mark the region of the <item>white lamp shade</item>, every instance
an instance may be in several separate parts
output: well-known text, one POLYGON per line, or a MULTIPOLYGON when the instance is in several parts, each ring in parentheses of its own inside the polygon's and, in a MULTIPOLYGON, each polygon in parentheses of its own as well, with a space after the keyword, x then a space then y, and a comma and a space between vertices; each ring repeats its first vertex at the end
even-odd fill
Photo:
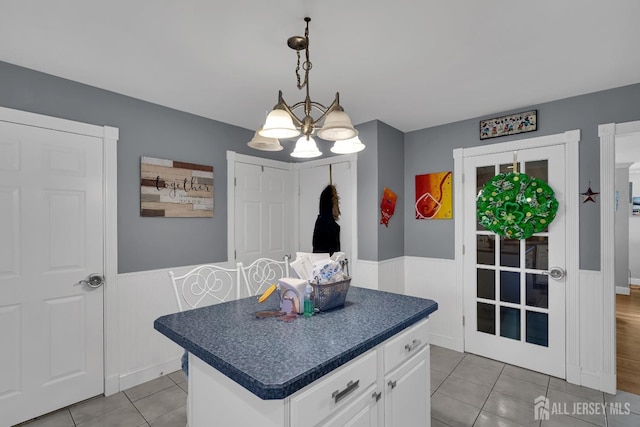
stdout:
POLYGON ((333 111, 328 114, 324 121, 324 125, 318 132, 318 136, 326 140, 335 141, 348 139, 357 136, 358 132, 353 126, 349 117, 344 111, 333 111))
POLYGON ((255 133, 252 139, 248 143, 247 145, 252 148, 263 151, 279 151, 283 150, 283 146, 280 143, 278 139, 274 138, 269 138, 259 135, 260 129, 255 132, 255 133))
POLYGON ((261 136, 269 138, 291 138, 299 135, 300 131, 295 127, 291 117, 285 110, 279 109, 274 109, 268 114, 264 125, 262 129, 259 133, 261 136))
POLYGON ((309 137, 308 141, 306 136, 301 136, 296 143, 294 150, 291 154, 292 157, 299 158, 312 158, 317 157, 323 154, 320 152, 314 139, 309 137))
POLYGON ((356 137, 345 140, 340 140, 336 141, 330 151, 336 154, 347 154, 356 153, 360 151, 364 150, 365 146, 361 141, 357 135, 356 137))

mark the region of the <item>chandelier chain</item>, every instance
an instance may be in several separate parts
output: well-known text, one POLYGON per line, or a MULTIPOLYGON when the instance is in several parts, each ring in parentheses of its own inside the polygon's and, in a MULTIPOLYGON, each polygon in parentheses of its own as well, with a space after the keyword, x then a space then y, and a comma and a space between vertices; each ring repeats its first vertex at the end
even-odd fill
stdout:
POLYGON ((305 72, 305 78, 303 83, 301 83, 301 77, 299 72, 301 63, 300 60, 301 59, 300 50, 296 50, 297 56, 296 74, 297 82, 297 88, 301 90, 308 84, 309 71, 311 70, 312 66, 310 61, 309 46, 309 36, 308 21, 307 26, 305 30, 305 37, 306 41, 305 52, 306 57, 304 63, 302 63, 302 68, 305 72))

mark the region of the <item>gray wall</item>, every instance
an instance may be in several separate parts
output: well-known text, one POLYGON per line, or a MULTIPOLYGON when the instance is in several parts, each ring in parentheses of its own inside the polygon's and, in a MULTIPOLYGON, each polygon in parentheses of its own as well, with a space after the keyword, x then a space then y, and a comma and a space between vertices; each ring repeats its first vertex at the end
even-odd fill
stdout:
MULTIPOLYGON (((640 120, 640 84, 628 86, 516 109, 512 111, 500 112, 486 116, 416 131, 405 134, 405 194, 414 194, 414 175, 453 169, 452 149, 463 148, 559 133, 575 129, 581 129, 579 188, 581 192, 586 190, 590 182, 595 192, 599 190, 599 151, 598 124, 640 120), (479 141, 479 120, 530 109, 538 109, 538 131, 528 133, 479 141)), ((413 256, 454 259, 454 220, 425 221, 413 219, 412 198, 405 198, 405 256, 413 256)), ((600 270, 599 203, 580 204, 580 269, 600 270)))
MULTIPOLYGON (((121 273, 221 261, 227 260, 227 207, 226 150, 255 155, 256 151, 245 146, 254 133, 249 130, 167 108, 71 81, 0 62, 0 106, 99 125, 107 125, 120 128, 120 139, 118 145, 118 258, 121 273), (214 165, 214 218, 143 218, 139 216, 140 190, 140 156, 148 156, 210 165, 214 165)), ((283 152, 262 156, 289 161, 288 149, 283 152)))
POLYGON ((389 221, 388 228, 379 222, 381 216, 379 207, 377 213, 378 255, 376 262, 403 256, 404 252, 404 232, 405 216, 404 201, 406 193, 404 186, 404 134, 396 129, 378 120, 378 134, 377 205, 380 205, 384 187, 388 188, 398 195, 394 214, 389 221))
POLYGON ((377 261, 378 257, 378 237, 377 230, 379 219, 379 209, 375 210, 378 194, 378 181, 377 177, 378 171, 378 130, 377 121, 372 121, 357 126, 359 137, 366 146, 365 150, 358 153, 357 174, 357 199, 358 219, 357 223, 358 241, 358 259, 377 261))
MULTIPOLYGON (((120 128, 118 151, 118 228, 119 269, 121 273, 226 260, 227 233, 226 200, 226 150, 290 162, 290 144, 280 153, 256 152, 245 145, 254 133, 249 130, 167 108, 89 86, 0 62, 0 106, 90 123, 120 128), (141 155, 214 165, 214 217, 189 219, 141 218, 139 214, 139 164, 141 155)), ((403 147, 399 140, 400 132, 378 121, 368 122, 357 126, 367 149, 358 154, 358 211, 359 255, 361 259, 377 261, 403 255, 453 259, 453 220, 417 221, 413 215, 414 176, 420 174, 453 169, 452 149, 460 147, 468 147, 581 129, 580 158, 580 191, 584 191, 590 182, 596 192, 599 188, 599 142, 596 126, 604 123, 640 120, 640 84, 492 114, 486 117, 491 117, 534 108, 538 109, 539 131, 480 142, 478 132, 479 118, 411 132, 404 135, 404 160, 399 162, 403 147), (380 225, 379 204, 383 186, 388 186, 399 195, 399 205, 387 231, 380 225)), ((580 268, 599 270, 599 204, 580 205, 580 268)))

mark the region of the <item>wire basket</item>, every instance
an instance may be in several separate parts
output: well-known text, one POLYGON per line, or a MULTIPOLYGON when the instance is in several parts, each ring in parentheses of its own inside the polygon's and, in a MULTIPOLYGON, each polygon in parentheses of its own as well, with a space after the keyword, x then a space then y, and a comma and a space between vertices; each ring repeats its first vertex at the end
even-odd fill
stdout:
POLYGON ((348 278, 344 280, 331 283, 321 284, 310 282, 311 286, 313 287, 315 308, 321 311, 325 311, 337 307, 344 305, 345 300, 350 286, 351 278, 348 278))

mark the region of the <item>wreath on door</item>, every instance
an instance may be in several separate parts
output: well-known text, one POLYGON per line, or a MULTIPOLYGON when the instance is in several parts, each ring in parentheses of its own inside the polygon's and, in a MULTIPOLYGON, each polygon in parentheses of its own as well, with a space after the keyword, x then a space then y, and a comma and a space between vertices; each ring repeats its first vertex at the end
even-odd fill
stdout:
POLYGON ((506 174, 502 173, 495 176, 484 185, 477 198, 477 216, 480 224, 487 229, 507 238, 518 239, 526 239, 535 233, 543 231, 554 219, 558 209, 558 204, 552 188, 542 180, 531 177, 523 173, 513 172, 506 174))

